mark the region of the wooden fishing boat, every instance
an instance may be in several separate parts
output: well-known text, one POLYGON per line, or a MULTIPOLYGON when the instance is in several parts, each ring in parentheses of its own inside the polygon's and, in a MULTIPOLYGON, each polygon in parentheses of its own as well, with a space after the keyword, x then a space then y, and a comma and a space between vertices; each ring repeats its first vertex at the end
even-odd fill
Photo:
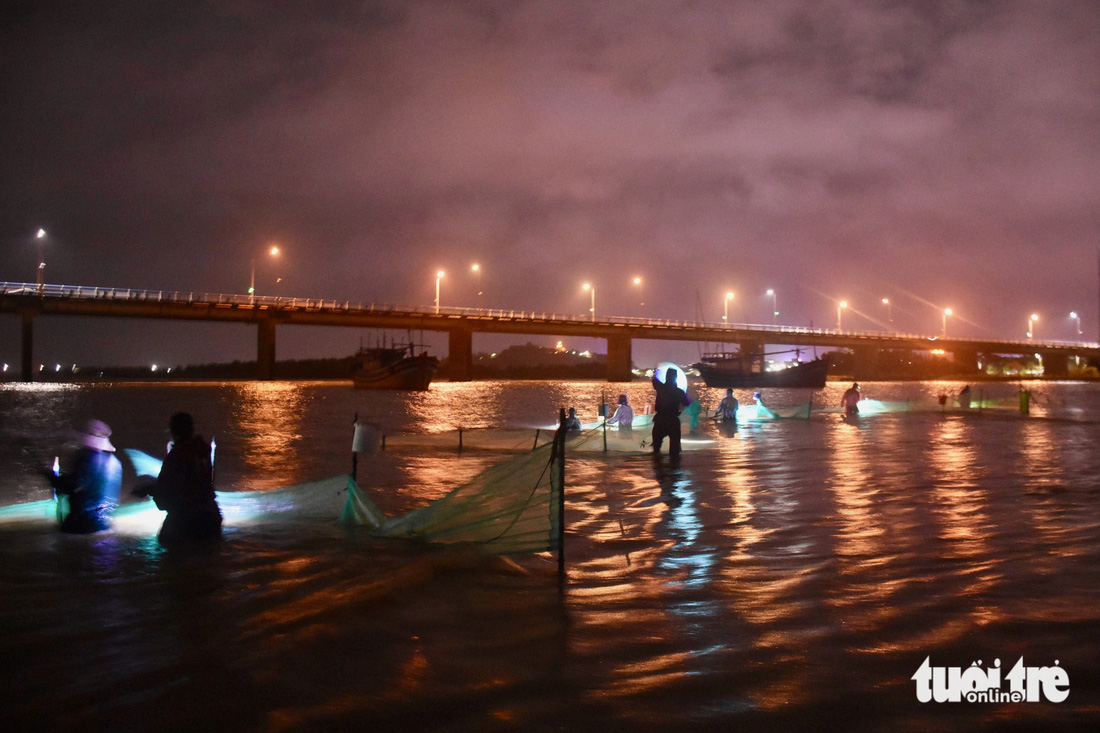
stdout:
POLYGON ((709 388, 806 388, 819 389, 825 387, 827 372, 827 362, 820 358, 807 362, 798 362, 773 370, 764 369, 762 355, 758 354, 744 355, 737 353, 703 354, 700 362, 694 365, 709 388))
POLYGON ((439 365, 438 359, 423 352, 419 355, 415 354, 413 344, 399 347, 380 347, 362 348, 356 353, 352 378, 354 387, 364 389, 427 390, 439 365))

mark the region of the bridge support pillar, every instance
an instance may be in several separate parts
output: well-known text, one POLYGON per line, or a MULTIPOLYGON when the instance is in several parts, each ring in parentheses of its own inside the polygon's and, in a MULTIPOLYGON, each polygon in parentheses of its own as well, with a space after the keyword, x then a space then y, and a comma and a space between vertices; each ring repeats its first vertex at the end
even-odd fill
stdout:
POLYGON ((448 370, 451 381, 470 381, 472 377, 473 356, 472 343, 472 331, 464 328, 458 328, 448 331, 448 370))
POLYGON ((274 368, 276 357, 275 321, 269 318, 265 318, 258 321, 257 354, 257 378, 261 380, 271 380, 274 376, 274 368))
POLYGON ((29 309, 21 311, 22 321, 21 373, 21 381, 28 382, 34 381, 33 360, 33 323, 35 315, 34 311, 29 309))
POLYGON ((632 339, 627 335, 616 335, 607 338, 607 378, 609 382, 629 382, 632 378, 632 339))
POLYGON ((755 372, 760 372, 764 371, 766 367, 765 360, 765 344, 758 341, 740 341, 738 345, 739 352, 742 356, 742 363, 755 372))
POLYGON ((864 380, 874 380, 879 378, 881 373, 880 364, 880 350, 875 347, 857 347, 853 349, 853 366, 854 378, 864 380))
POLYGON ((978 351, 962 349, 955 349, 952 354, 956 367, 962 375, 977 373, 981 371, 981 355, 978 351))
POLYGON ((1039 351, 1042 360, 1044 377, 1063 378, 1068 378, 1069 374, 1069 360, 1065 353, 1049 352, 1045 352, 1039 351))

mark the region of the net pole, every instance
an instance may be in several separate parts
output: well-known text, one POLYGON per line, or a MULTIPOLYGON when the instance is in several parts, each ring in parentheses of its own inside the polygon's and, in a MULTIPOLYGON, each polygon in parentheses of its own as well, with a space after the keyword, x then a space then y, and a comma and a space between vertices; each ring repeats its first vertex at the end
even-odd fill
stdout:
POLYGON ((356 412, 353 418, 353 438, 352 461, 351 478, 357 482, 357 453, 354 445, 355 439, 354 435, 355 427, 358 422, 358 413, 356 412))
POLYGON ((560 485, 558 511, 558 561, 559 583, 563 583, 565 575, 565 559, 564 548, 565 526, 565 476, 564 472, 565 466, 564 454, 566 423, 565 408, 560 408, 559 424, 554 441, 555 454, 554 458, 557 462, 558 474, 558 481, 560 485))

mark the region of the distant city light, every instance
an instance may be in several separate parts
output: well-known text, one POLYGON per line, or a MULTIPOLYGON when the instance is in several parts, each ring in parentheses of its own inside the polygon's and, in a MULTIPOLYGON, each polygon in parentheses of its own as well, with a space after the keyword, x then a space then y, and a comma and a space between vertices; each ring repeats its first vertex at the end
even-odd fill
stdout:
POLYGON ((151 365, 151 370, 152 372, 156 372, 158 367, 156 366, 158 365, 155 364, 151 365))

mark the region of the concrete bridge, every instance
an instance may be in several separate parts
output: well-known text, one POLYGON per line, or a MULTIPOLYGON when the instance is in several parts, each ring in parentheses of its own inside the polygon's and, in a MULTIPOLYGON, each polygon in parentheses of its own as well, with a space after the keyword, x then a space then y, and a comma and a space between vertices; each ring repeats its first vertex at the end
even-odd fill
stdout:
POLYGON ((943 338, 926 335, 622 317, 595 317, 498 309, 414 307, 333 300, 143 290, 79 286, 0 282, 0 312, 19 315, 22 323, 21 377, 25 382, 33 379, 34 320, 41 316, 118 317, 251 323, 257 326, 257 377, 272 379, 276 348, 276 328, 283 324, 438 331, 448 333, 450 371, 454 380, 470 380, 473 362, 472 339, 474 333, 494 333, 605 338, 607 345, 607 373, 609 381, 630 381, 633 340, 638 339, 691 341, 736 344, 743 353, 763 354, 765 344, 853 350, 860 378, 868 379, 876 377, 878 355, 884 350, 928 351, 936 348, 953 354, 958 365, 977 372, 983 354, 1040 354, 1047 376, 1067 376, 1069 359, 1100 360, 1100 343, 943 338))

